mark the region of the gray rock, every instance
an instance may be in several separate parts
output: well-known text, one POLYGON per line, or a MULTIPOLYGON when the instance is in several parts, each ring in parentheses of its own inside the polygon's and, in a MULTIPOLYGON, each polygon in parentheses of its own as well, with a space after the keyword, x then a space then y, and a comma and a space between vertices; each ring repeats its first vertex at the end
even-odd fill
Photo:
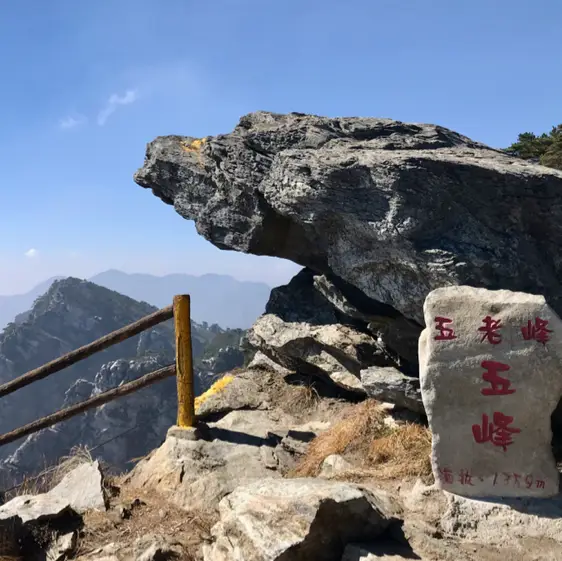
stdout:
POLYGON ((544 297, 502 290, 496 291, 461 286, 437 289, 427 296, 424 308, 426 327, 419 341, 422 397, 433 437, 432 454, 433 473, 439 487, 458 494, 473 496, 528 496, 543 497, 558 494, 559 476, 552 450, 551 415, 562 396, 562 377, 559 372, 562 356, 562 321, 547 304, 544 297))
POLYGON ((98 461, 90 463, 83 463, 66 475, 47 495, 52 498, 58 498, 68 502, 71 508, 76 512, 80 514, 93 510, 106 510, 108 500, 104 486, 104 477, 98 461))
POLYGON ((556 311, 562 312, 562 262, 558 257, 562 239, 562 173, 506 155, 444 128, 425 124, 409 124, 378 118, 329 118, 294 113, 286 115, 258 112, 243 117, 232 133, 194 142, 193 137, 161 136, 148 145, 144 165, 135 175, 135 181, 175 208, 184 218, 195 221, 198 232, 219 248, 286 258, 317 272, 342 279, 374 301, 386 304, 421 325, 423 321, 422 306, 426 295, 436 287, 458 284, 543 293, 556 311))
POLYGON ((374 339, 370 336, 346 325, 334 324, 317 326, 306 323, 287 323, 274 314, 267 314, 260 317, 248 332, 248 342, 287 369, 310 375, 324 376, 344 389, 364 393, 359 377, 360 369, 376 361, 375 356, 385 360, 374 339))
POLYGON ((417 375, 417 343, 421 330, 419 324, 407 319, 390 307, 374 301, 368 298, 358 289, 340 279, 330 278, 326 275, 313 275, 313 286, 340 314, 340 318, 352 319, 355 325, 364 325, 377 341, 379 347, 385 351, 392 359, 396 366, 410 370, 417 375))
POLYGON ((4 521, 17 518, 24 524, 32 522, 42 522, 61 517, 66 513, 82 514, 91 510, 105 510, 107 500, 103 483, 103 476, 98 462, 83 463, 66 475, 57 486, 47 493, 36 495, 25 495, 17 496, 0 507, 0 520, 4 521))
POLYGON ((221 378, 196 400, 196 411, 198 418, 203 419, 220 415, 224 415, 232 411, 246 409, 258 409, 266 407, 269 399, 267 389, 278 374, 259 370, 250 369, 228 374, 221 378))
MULTIPOLYGON (((376 305, 360 294, 358 290, 345 284, 342 280, 328 279, 327 275, 318 276, 305 268, 286 285, 273 289, 270 299, 266 307, 266 314, 259 318, 247 334, 247 344, 254 349, 259 349, 253 364, 265 359, 287 373, 292 370, 305 375, 323 377, 345 389, 364 394, 359 375, 361 370, 375 364, 394 372, 394 366, 399 366, 417 375, 417 357, 412 357, 408 350, 416 345, 420 329, 388 307, 380 304, 376 305)), ((387 391, 397 401, 411 405, 417 411, 423 411, 417 379, 404 378, 403 383, 397 383, 395 375, 387 391), (400 395, 401 390, 409 395, 400 395)))
MULTIPOLYGON (((330 301, 317 286, 317 276, 311 269, 303 269, 292 278, 288 284, 273 288, 265 308, 265 314, 274 314, 287 323, 300 323, 304 322, 319 326, 339 323, 353 325, 353 317, 341 311, 335 306, 330 301)), ((330 282, 326 278, 325 283, 330 282)))
MULTIPOLYGON (((295 417, 279 408, 279 403, 272 404, 271 408, 256 410, 245 408, 230 411, 217 421, 199 424, 196 430, 174 428, 170 430, 164 444, 147 457, 138 463, 125 479, 124 484, 137 489, 154 490, 169 497, 172 502, 183 508, 193 509, 216 510, 221 499, 240 485, 264 478, 280 477, 293 467, 295 462, 315 437, 331 425, 327 422, 316 420, 295 426, 295 417)), ((275 374, 257 371, 255 375, 260 374, 265 377, 264 388, 257 390, 260 394, 268 385, 271 396, 267 399, 273 402, 272 396, 279 395, 278 390, 275 386, 275 374)), ((248 392, 257 391, 248 385, 248 392)))
POLYGON ((32 522, 46 523, 74 512, 68 500, 63 497, 44 495, 24 495, 18 496, 6 503, 0 507, 0 525, 5 528, 6 522, 13 522, 19 518, 21 524, 26 524, 32 522))
POLYGON ((421 395, 419 378, 408 377, 394 367, 371 367, 361 371, 361 382, 368 396, 376 399, 380 401, 392 403, 398 406, 421 414, 425 414, 421 395))
POLYGON ((267 411, 233 411, 215 423, 209 423, 204 435, 197 439, 187 439, 169 434, 163 445, 146 459, 139 462, 126 478, 126 483, 134 488, 156 489, 182 508, 212 510, 216 509, 220 500, 238 485, 259 479, 277 476, 277 472, 270 469, 269 459, 264 456, 261 450, 262 446, 274 447, 275 442, 268 435, 269 431, 286 430, 288 419, 273 420, 267 411))
POLYGON ((340 561, 345 543, 374 537, 383 532, 390 523, 382 505, 374 493, 351 484, 332 482, 319 479, 265 479, 237 488, 220 502, 220 520, 212 529, 214 544, 204 546, 204 561, 225 561, 235 559, 250 561, 266 560, 301 561, 308 559, 321 559, 327 561, 340 561))
POLYGON ((507 553, 510 560, 529 561, 536 559, 554 561, 562 558, 562 496, 547 498, 496 498, 492 500, 478 500, 441 491, 434 486, 426 486, 419 482, 412 488, 404 487, 402 491, 403 503, 404 532, 409 536, 420 537, 420 529, 427 539, 413 539, 421 545, 430 545, 429 551, 435 553, 431 555, 424 549, 420 554, 423 559, 469 559, 473 560, 500 559, 507 553), (468 546, 478 546, 478 554, 466 557, 461 554, 468 546), (435 540, 434 531, 438 531, 441 539, 435 540))
POLYGON ((353 468, 353 465, 340 455, 336 454, 332 454, 325 458, 325 459, 322 463, 321 470, 319 476, 322 477, 327 477, 335 475, 349 470, 353 468))
POLYGON ((274 470, 278 468, 279 462, 272 448, 269 446, 262 445, 260 448, 261 460, 265 467, 268 469, 274 470))
POLYGON ((349 389, 361 390, 358 381, 360 369, 372 365, 401 365, 406 368, 412 367, 417 376, 417 357, 412 362, 399 354, 408 355, 407 345, 401 344, 394 330, 397 325, 406 338, 411 337, 410 346, 416 346, 420 331, 419 326, 413 331, 403 326, 407 321, 389 307, 380 304, 376 305, 353 287, 339 280, 317 275, 308 269, 304 269, 287 284, 273 289, 264 314, 247 333, 247 344, 284 368, 311 375, 327 376, 340 385, 349 389), (350 336, 354 339, 351 349, 350 336), (285 342, 292 337, 292 343, 285 342))
POLYGON ((106 509, 106 499, 102 475, 98 462, 81 464, 65 476, 60 483, 47 493, 36 495, 24 495, 18 496, 0 507, 0 534, 3 539, 18 545, 23 558, 33 558, 41 551, 41 558, 57 561, 64 559, 75 550, 77 537, 76 532, 82 523, 81 515, 89 511, 106 509))
POLYGON ((271 370, 279 373, 284 375, 291 374, 292 371, 284 367, 272 360, 270 358, 260 351, 257 351, 251 361, 248 365, 248 369, 252 369, 256 368, 259 369, 271 370))

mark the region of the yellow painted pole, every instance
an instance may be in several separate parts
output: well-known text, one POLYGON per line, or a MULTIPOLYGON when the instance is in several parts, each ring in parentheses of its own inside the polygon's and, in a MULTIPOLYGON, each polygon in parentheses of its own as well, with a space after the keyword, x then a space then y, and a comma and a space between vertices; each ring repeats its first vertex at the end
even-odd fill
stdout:
POLYGON ((180 427, 193 427, 195 423, 194 392, 192 354, 191 328, 190 313, 190 295, 176 295, 173 300, 174 319, 176 342, 176 366, 177 386, 178 408, 177 425, 180 427))

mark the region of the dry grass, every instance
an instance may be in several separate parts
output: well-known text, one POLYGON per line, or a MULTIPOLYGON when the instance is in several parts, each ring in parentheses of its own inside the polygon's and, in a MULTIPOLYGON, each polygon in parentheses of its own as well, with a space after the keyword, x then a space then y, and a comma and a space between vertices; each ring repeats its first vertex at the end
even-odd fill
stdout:
POLYGON ((76 555, 86 555, 110 543, 116 543, 126 549, 132 545, 136 540, 151 536, 174 540, 184 551, 184 559, 188 561, 197 558, 197 552, 203 542, 210 539, 210 529, 216 520, 208 515, 194 511, 189 512, 174 505, 154 491, 142 493, 137 489, 123 488, 119 502, 129 507, 127 517, 121 518, 115 508, 106 512, 92 511, 84 514, 84 529, 81 534, 76 555))
POLYGON ((420 477, 425 478, 431 475, 430 453, 432 440, 430 431, 426 427, 412 423, 407 423, 393 430, 387 435, 374 440, 371 445, 368 459, 370 464, 374 467, 376 474, 380 477, 392 479, 401 479, 409 477, 420 477))
POLYGON ((84 463, 91 463, 95 462, 87 448, 78 446, 72 449, 69 455, 64 457, 60 458, 59 462, 55 467, 50 480, 51 488, 60 483, 65 476, 84 463))
POLYGON ((431 445, 431 435, 426 427, 412 423, 402 424, 392 428, 384 421, 387 414, 375 400, 367 400, 359 404, 351 406, 344 411, 340 420, 328 430, 317 437, 310 445, 306 455, 289 475, 295 477, 306 477, 317 476, 325 459, 332 454, 338 454, 348 458, 355 468, 349 472, 362 477, 375 477, 383 479, 403 479, 409 477, 420 477, 425 478, 431 475, 430 455, 431 445))
POLYGON ((320 396, 313 383, 310 383, 297 386, 293 388, 293 394, 290 406, 291 411, 295 411, 299 412, 310 411, 316 408, 320 400, 320 396))
POLYGON ((347 452, 360 453, 367 453, 367 448, 372 439, 385 433, 388 429, 383 421, 385 414, 375 400, 367 400, 359 404, 349 407, 344 412, 341 420, 335 424, 332 428, 321 434, 310 444, 306 456, 296 467, 290 475, 294 476, 307 477, 318 475, 323 461, 332 454, 343 454, 347 452))

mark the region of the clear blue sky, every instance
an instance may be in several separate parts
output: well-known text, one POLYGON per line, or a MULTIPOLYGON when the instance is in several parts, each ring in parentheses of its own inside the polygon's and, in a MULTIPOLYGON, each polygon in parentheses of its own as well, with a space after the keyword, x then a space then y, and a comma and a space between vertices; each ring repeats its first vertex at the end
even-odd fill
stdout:
POLYGON ((281 0, 99 0, 95 3, 73 0, 0 0, 0 67, 1 71, 0 184, 0 293, 17 293, 56 273, 86 276, 108 268, 159 274, 170 272, 225 272, 244 279, 263 279, 273 284, 285 281, 295 268, 279 261, 221 252, 196 235, 194 227, 132 181, 132 173, 143 163, 146 142, 161 134, 209 135, 230 131, 241 115, 256 110, 312 112, 318 114, 376 116, 444 125, 493 146, 506 146, 522 131, 541 132, 562 121, 560 94, 562 90, 562 3, 558 0, 281 0))

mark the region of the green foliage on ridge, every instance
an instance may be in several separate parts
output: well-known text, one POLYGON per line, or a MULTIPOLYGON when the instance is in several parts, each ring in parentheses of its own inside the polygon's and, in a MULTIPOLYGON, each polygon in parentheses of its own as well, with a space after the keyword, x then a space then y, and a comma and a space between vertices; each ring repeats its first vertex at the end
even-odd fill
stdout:
POLYGON ((542 165, 560 170, 562 170, 562 123, 552 128, 549 134, 545 133, 538 136, 533 133, 529 132, 522 133, 518 135, 518 140, 507 148, 506 151, 514 155, 527 160, 534 160, 542 165))

